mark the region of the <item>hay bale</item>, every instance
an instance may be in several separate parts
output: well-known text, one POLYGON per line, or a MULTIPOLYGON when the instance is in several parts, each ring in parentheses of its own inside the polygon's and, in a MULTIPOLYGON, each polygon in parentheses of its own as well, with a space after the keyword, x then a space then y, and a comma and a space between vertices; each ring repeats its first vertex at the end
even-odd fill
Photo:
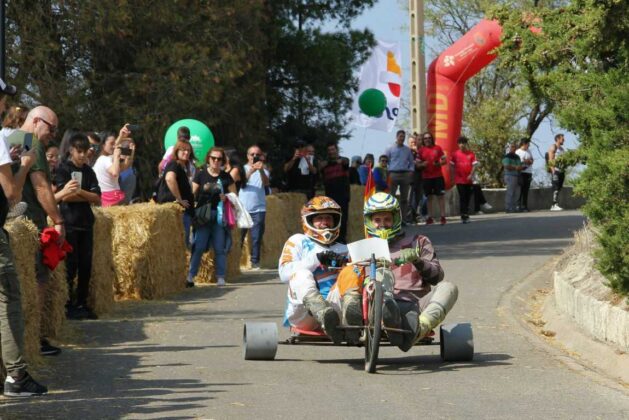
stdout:
POLYGON ((302 232, 300 213, 302 207, 306 200, 304 194, 292 193, 281 193, 267 196, 266 228, 262 243, 261 256, 260 265, 265 268, 277 269, 279 258, 285 242, 292 234, 302 232))
POLYGON ((101 211, 113 218, 112 243, 113 259, 116 272, 115 295, 117 299, 157 299, 185 289, 186 269, 186 248, 184 242, 182 211, 181 206, 174 204, 155 205, 149 202, 127 206, 117 206, 105 208, 101 211))
POLYGON ((251 267, 250 256, 251 258, 250 247, 250 233, 248 232, 244 239, 244 243, 241 249, 240 266, 241 270, 249 270, 251 267))
MULTIPOLYGON (((227 256, 227 261, 226 280, 230 282, 234 281, 241 273, 240 264, 241 258, 240 235, 240 229, 234 228, 231 233, 232 235, 232 244, 231 249, 227 256)), ((216 283, 216 276, 214 270, 214 254, 213 249, 203 255, 197 276, 195 278, 195 283, 207 284, 208 283, 216 283)), ((188 268, 189 266, 189 262, 190 254, 188 251, 188 268)))
POLYGON ((92 269, 88 301, 88 305, 98 317, 112 310, 114 302, 114 284, 116 284, 116 272, 113 259, 112 244, 113 218, 99 208, 92 208, 95 216, 94 233, 94 240, 92 264, 92 269))
POLYGON ((24 334, 24 355, 29 364, 37 364, 41 362, 40 347, 40 323, 41 317, 38 302, 39 298, 35 267, 36 255, 39 245, 37 229, 33 223, 24 218, 19 218, 6 224, 5 228, 9 234, 11 247, 15 258, 15 266, 20 283, 21 292, 22 310, 25 325, 24 334))
POLYGON ((365 238, 364 233, 363 211, 364 199, 364 186, 352 185, 351 188, 351 195, 349 207, 348 224, 347 236, 348 242, 356 241, 365 238))
POLYGON ((41 331, 43 336, 49 338, 54 338, 58 336, 61 330, 63 324, 66 318, 65 308, 68 298, 68 289, 65 262, 61 262, 51 274, 46 289, 46 295, 43 307, 44 316, 41 321, 41 331))

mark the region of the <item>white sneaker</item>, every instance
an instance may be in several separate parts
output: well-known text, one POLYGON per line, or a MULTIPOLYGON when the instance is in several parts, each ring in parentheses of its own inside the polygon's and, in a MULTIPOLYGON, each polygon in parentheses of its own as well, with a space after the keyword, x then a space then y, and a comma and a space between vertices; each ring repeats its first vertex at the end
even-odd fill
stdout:
POLYGON ((481 207, 483 210, 488 211, 493 209, 493 205, 492 207, 489 203, 484 203, 481 207))
POLYGON ((28 207, 28 206, 26 202, 19 202, 12 206, 9 210, 9 211, 7 215, 7 219, 10 219, 15 218, 24 214, 28 207))
POLYGON ((550 209, 550 211, 561 211, 564 209, 562 208, 558 205, 557 204, 553 204, 550 209))
POLYGON ((220 277, 218 278, 217 279, 217 286, 221 287, 226 285, 225 279, 221 277, 220 277))

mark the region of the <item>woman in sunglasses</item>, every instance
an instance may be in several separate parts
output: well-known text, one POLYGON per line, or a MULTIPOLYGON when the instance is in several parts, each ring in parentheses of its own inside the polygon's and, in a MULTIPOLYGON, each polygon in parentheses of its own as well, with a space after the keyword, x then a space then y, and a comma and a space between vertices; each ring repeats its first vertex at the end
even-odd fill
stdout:
POLYGON ((211 209, 211 216, 209 222, 202 224, 196 223, 191 252, 190 266, 187 281, 187 287, 194 287, 194 279, 198 273, 203 254, 212 247, 214 251, 214 266, 218 286, 225 286, 225 278, 228 252, 231 247, 231 235, 229 229, 218 221, 218 203, 227 201, 225 194, 236 191, 233 180, 229 174, 222 169, 226 159, 224 149, 217 147, 212 147, 206 155, 205 166, 195 174, 192 184, 192 189, 196 202, 196 209, 208 204, 211 209))

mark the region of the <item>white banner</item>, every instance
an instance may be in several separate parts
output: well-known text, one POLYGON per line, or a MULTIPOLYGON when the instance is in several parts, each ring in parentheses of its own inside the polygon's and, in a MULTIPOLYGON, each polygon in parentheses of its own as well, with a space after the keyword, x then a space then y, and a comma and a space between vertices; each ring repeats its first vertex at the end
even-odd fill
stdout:
POLYGON ((371 56, 361 69, 359 88, 353 104, 354 123, 359 126, 390 132, 393 128, 399 112, 402 84, 401 53, 398 43, 383 42, 378 40, 371 56), (359 106, 359 99, 362 93, 369 89, 376 89, 382 92, 386 100, 386 107, 379 117, 371 117, 362 112, 359 106))

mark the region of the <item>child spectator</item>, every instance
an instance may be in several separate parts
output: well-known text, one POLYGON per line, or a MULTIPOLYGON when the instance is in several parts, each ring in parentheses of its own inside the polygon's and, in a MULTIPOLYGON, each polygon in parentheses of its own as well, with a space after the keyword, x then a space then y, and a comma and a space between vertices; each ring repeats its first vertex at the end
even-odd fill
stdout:
POLYGON ((113 133, 109 133, 105 135, 100 155, 93 167, 95 173, 101 190, 102 204, 103 207, 111 206, 120 204, 124 201, 125 195, 120 187, 119 180, 120 173, 132 166, 135 152, 135 146, 129 137, 131 133, 125 125, 120 131, 118 137, 113 133), (125 153, 130 153, 126 159, 122 159, 123 145, 125 149, 125 153))
POLYGON ((54 179, 59 192, 55 194, 66 228, 66 238, 73 248, 66 261, 67 277, 70 293, 67 306, 67 316, 71 319, 94 318, 92 312, 88 309, 87 304, 92 267, 93 233, 94 216, 91 209, 91 205, 100 205, 100 188, 95 174, 88 164, 89 139, 84 134, 76 133, 70 139, 69 157, 59 165, 54 179), (73 280, 78 273, 78 279, 76 304, 72 302, 72 292, 73 280))

